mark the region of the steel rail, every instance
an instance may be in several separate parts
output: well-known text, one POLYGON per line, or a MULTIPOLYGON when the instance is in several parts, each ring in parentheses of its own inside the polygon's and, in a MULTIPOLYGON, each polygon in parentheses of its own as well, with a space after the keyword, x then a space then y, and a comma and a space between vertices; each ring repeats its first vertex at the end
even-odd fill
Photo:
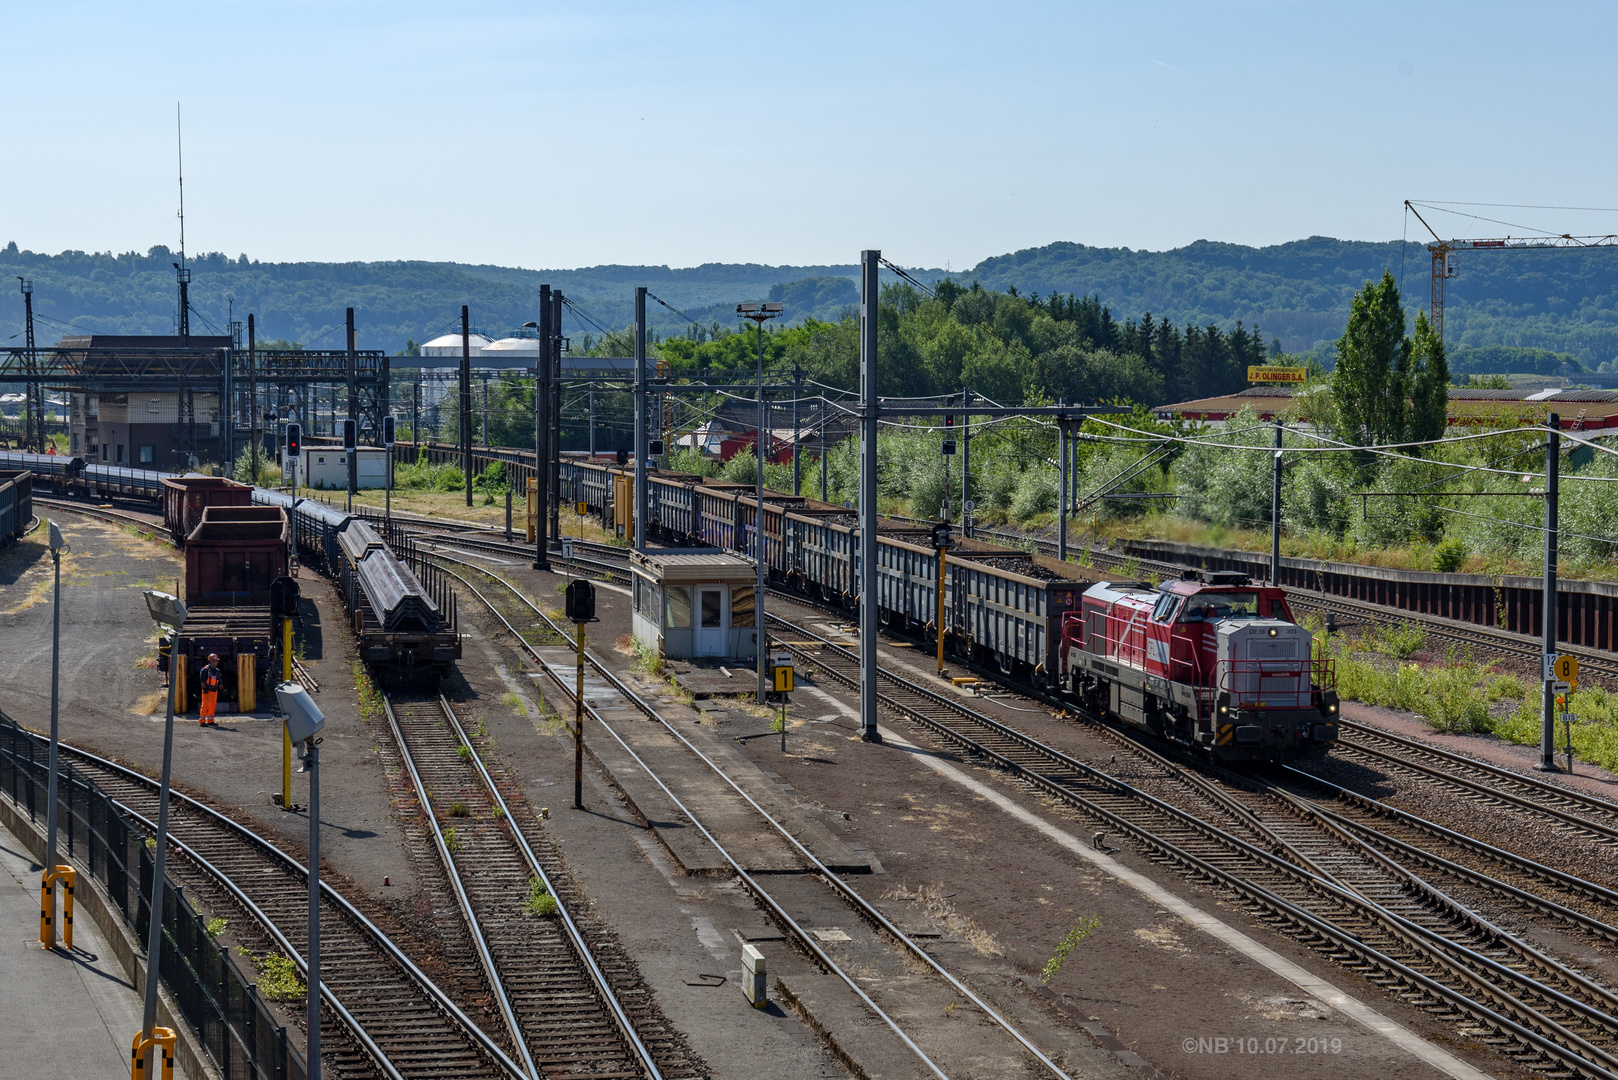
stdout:
MULTIPOLYGON (((1469 955, 1472 963, 1519 983, 1530 982, 1535 993, 1581 1013, 1589 1007, 1463 946, 1448 942, 1445 951, 1425 950, 1429 960, 1450 971, 1453 977, 1497 997, 1505 997, 1514 1011, 1531 1018, 1534 1026, 1556 1033, 1553 1039, 1398 961, 1328 921, 1253 882, 1238 877, 1057 782, 885 694, 878 695, 885 704, 974 754, 979 754, 1054 795, 1097 816, 1161 852, 1306 925, 1401 978, 1413 981, 1435 996, 1475 1016, 1508 1029, 1520 1040, 1547 1056, 1604 1078, 1618 1075, 1579 1054, 1605 1060, 1618 1070, 1618 1058, 1490 984, 1446 955, 1450 948, 1469 955)), ((884 670, 881 675, 910 693, 939 704, 1101 784, 1108 785, 1192 830, 1231 848, 1251 860, 1300 878, 1368 913, 1386 927, 1389 921, 1424 936, 1430 932, 1386 909, 1259 848, 1160 799, 1080 762, 988 717, 884 670)), ((853 654, 811 631, 796 626, 793 631, 818 640, 852 662, 853 654)), ((849 686, 854 679, 823 662, 823 669, 849 686)), ((1609 1025, 1618 1027, 1618 1021, 1604 1018, 1609 1025)))
POLYGON ((1494 860, 1511 865, 1519 869, 1618 908, 1618 890, 1614 890, 1450 829, 1401 809, 1382 802, 1290 765, 1282 765, 1282 769, 1309 783, 1329 789, 1337 798, 1354 803, 1368 812, 1395 820, 1457 846, 1469 848, 1494 860))
POLYGON ((1594 811, 1618 817, 1618 804, 1538 777, 1474 758, 1354 721, 1342 721, 1341 725, 1350 729, 1396 745, 1402 748, 1444 760, 1460 767, 1477 770, 1506 781, 1530 787, 1546 795, 1587 807, 1594 811))
POLYGON ((1518 887, 1388 834, 1354 818, 1339 813, 1324 805, 1310 801, 1311 812, 1327 817, 1342 827, 1362 835, 1372 844, 1394 849, 1407 858, 1416 860, 1452 876, 1497 893, 1525 906, 1578 926, 1609 940, 1618 941, 1618 928, 1547 898, 1518 887))
MULTIPOLYGON (((465 1032, 499 1065, 503 1066, 513 1077, 522 1077, 522 1070, 469 1016, 378 927, 330 884, 323 880, 319 882, 322 895, 359 926, 422 990, 437 1009, 465 1032)), ((307 867, 247 827, 179 790, 170 787, 170 798, 235 835, 283 866, 287 871, 307 881, 307 867)), ((125 781, 154 792, 160 784, 145 775, 85 750, 63 743, 61 749, 125 781)))
MULTIPOLYGON (((1600 839, 1607 841, 1618 839, 1618 826, 1608 825, 1501 789, 1424 763, 1366 745, 1356 740, 1339 740, 1340 747, 1401 766, 1421 774, 1532 813, 1548 815, 1566 824, 1596 835, 1600 839)), ((1558 794, 1562 794, 1561 790, 1552 788, 1558 794)))
MULTIPOLYGON (((308 973, 307 958, 297 950, 276 925, 239 886, 200 853, 171 833, 167 840, 229 894, 261 927, 304 976, 307 991, 308 973)), ((340 1020, 378 1067, 392 1080, 404 1080, 402 1074, 359 1022, 342 1003, 323 978, 320 982, 320 993, 323 1001, 336 1012, 340 1020)), ((142 814, 113 798, 113 804, 155 836, 157 826, 142 814)))
MULTIPOLYGON (((837 975, 935 1076, 945 1080, 950 1079, 897 1023, 893 1018, 876 1004, 865 990, 826 953, 819 943, 787 913, 780 903, 750 875, 703 823, 605 720, 587 700, 582 706, 603 730, 607 731, 724 858, 744 885, 820 963, 824 969, 837 975)), ((446 567, 445 572, 451 574, 478 597, 524 647, 564 694, 572 695, 563 679, 522 636, 486 596, 462 575, 446 567)), ((565 632, 512 587, 512 592, 565 638, 565 632)), ((605 665, 588 650, 585 655, 599 672, 606 673, 605 665)), ((812 861, 832 882, 837 879, 817 860, 812 861)), ((1065 1080, 1072 1079, 1052 1064, 1054 1073, 1065 1080)), ((647 706, 631 693, 631 700, 644 710, 647 706)), ((763 814, 766 820, 783 832, 768 814, 763 814)))
POLYGON ((424 815, 427 819, 436 848, 447 872, 447 876, 479 955, 479 959, 513 1041, 522 1058, 529 1080, 540 1080, 538 1070, 533 1060, 525 1037, 490 951, 482 928, 460 879, 460 871, 444 839, 429 795, 418 771, 412 754, 399 726, 389 696, 383 695, 384 711, 399 747, 424 815))
POLYGON ((439 700, 446 716, 461 745, 468 747, 471 762, 475 765, 502 817, 510 823, 510 831, 524 855, 533 874, 539 878, 548 894, 556 901, 557 909, 575 951, 583 961, 603 998, 609 1005, 614 1019, 653 1080, 662 1080, 662 1074, 597 962, 576 922, 516 821, 487 768, 478 750, 471 744, 457 715, 441 694, 439 700))

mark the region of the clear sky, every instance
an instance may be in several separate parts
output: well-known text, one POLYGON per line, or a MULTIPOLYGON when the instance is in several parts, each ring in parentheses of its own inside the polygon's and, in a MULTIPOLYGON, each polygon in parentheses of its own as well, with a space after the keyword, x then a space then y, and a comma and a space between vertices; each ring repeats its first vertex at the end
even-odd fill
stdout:
MULTIPOLYGON (((1404 198, 1615 207, 1612 109, 1618 70, 1604 53, 1618 25, 1615 4, 1246 3, 692 3, 210 2, 5 5, 6 162, 0 166, 0 240, 36 250, 136 250, 176 243, 175 102, 184 103, 187 247, 269 260, 433 259, 553 268, 610 263, 849 263, 870 246, 907 265, 967 268, 983 257, 1060 240, 1160 250, 1203 238, 1261 245, 1314 235, 1385 240, 1401 236, 1404 198)), ((1618 213, 1477 210, 1512 221, 1572 232, 1618 231, 1618 213)), ((1510 230, 1453 218, 1445 235, 1497 235, 1510 230)))

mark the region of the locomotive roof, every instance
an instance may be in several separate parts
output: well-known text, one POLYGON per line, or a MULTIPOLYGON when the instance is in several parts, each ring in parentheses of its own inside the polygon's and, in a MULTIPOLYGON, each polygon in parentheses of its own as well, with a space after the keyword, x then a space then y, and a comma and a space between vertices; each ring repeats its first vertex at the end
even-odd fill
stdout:
POLYGON ((1256 590, 1274 590, 1275 586, 1249 581, 1245 583, 1214 584, 1197 580, 1185 579, 1172 579, 1162 582, 1158 587, 1159 591, 1180 595, 1215 594, 1224 594, 1240 592, 1252 592, 1256 590))

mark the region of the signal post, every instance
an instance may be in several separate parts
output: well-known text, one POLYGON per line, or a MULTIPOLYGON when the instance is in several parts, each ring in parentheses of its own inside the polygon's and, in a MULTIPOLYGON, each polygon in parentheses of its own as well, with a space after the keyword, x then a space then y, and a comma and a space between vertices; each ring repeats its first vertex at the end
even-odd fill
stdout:
POLYGON ((585 623, 597 621, 595 614, 595 589, 591 581, 581 578, 568 582, 565 595, 565 617, 575 623, 577 656, 575 699, 575 764, 574 809, 582 809, 583 740, 584 700, 585 623))

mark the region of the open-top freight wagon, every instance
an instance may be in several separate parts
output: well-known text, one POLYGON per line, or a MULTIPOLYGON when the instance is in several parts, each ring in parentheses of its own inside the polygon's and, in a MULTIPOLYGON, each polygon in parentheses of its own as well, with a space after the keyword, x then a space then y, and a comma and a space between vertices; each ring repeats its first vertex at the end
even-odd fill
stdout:
POLYGON ((246 507, 252 504, 252 486, 223 477, 199 475, 161 477, 161 499, 165 524, 177 544, 184 546, 193 530, 200 524, 204 511, 210 507, 246 507))
POLYGON ((261 681, 269 674, 274 628, 270 612, 270 584, 286 573, 291 534, 289 519, 281 508, 264 506, 205 506, 185 542, 187 619, 169 648, 178 710, 187 712, 209 654, 219 655, 223 686, 219 698, 224 711, 252 712, 257 706, 261 681))

